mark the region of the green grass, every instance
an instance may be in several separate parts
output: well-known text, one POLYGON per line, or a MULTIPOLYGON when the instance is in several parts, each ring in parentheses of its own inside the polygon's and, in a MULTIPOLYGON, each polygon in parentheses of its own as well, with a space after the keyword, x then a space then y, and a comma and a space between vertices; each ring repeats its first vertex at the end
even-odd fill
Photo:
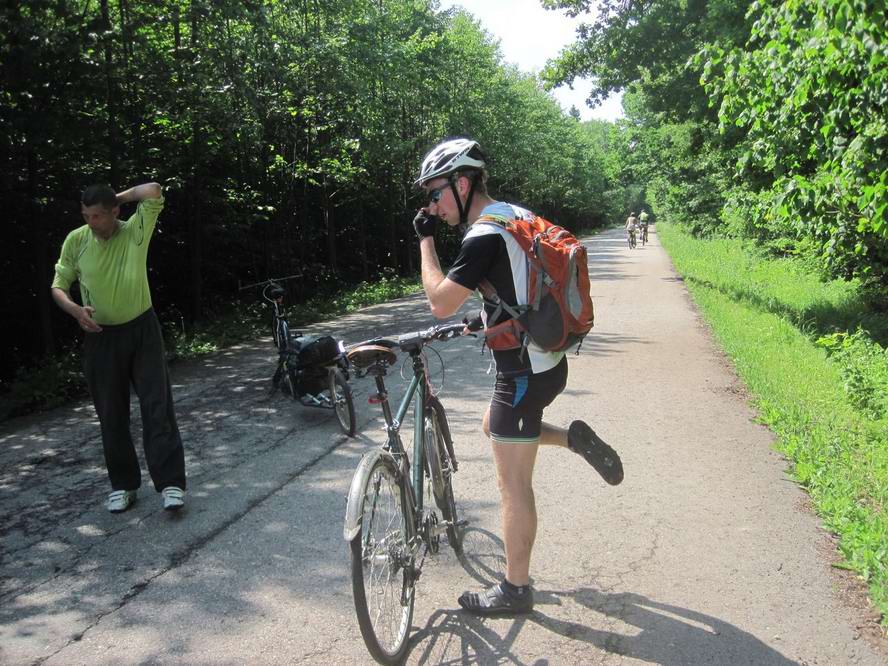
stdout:
POLYGON ((657 226, 658 235, 714 333, 753 396, 761 419, 778 437, 778 448, 791 461, 794 478, 808 491, 827 528, 838 534, 843 566, 856 572, 868 584, 872 600, 888 627, 888 355, 884 349, 888 316, 870 307, 857 284, 841 281, 822 282, 797 260, 766 258, 739 240, 699 240, 662 221, 657 226))
MULTIPOLYGON (((59 406, 70 400, 85 396, 87 391, 81 368, 80 351, 79 347, 43 360, 38 366, 22 368, 15 379, 0 393, 0 421, 59 406)), ((266 306, 258 300, 258 291, 257 300, 247 304, 232 304, 194 327, 186 328, 178 321, 162 321, 169 360, 195 358, 235 344, 262 336, 270 336, 270 315, 266 306)), ((367 282, 328 294, 321 294, 306 302, 287 307, 288 318, 293 328, 304 326, 367 306, 419 291, 422 287, 418 278, 383 278, 371 284, 367 282)))

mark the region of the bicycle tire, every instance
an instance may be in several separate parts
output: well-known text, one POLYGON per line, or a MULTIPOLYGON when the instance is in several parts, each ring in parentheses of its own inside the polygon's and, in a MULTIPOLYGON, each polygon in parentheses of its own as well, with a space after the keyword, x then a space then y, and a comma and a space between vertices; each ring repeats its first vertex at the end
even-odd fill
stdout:
POLYGON ((277 319, 272 312, 271 321, 271 329, 273 340, 274 346, 279 349, 279 328, 277 319))
POLYGON ((444 437, 445 427, 438 419, 442 418, 436 410, 429 410, 425 420, 424 435, 424 446, 433 496, 436 504, 441 512, 443 520, 448 523, 446 530, 448 542, 455 552, 460 553, 462 549, 462 530, 458 524, 458 516, 452 486, 453 461, 444 437))
POLYGON ((289 339, 289 327, 288 322, 284 319, 277 320, 277 322, 273 316, 273 333, 274 343, 277 349, 281 352, 286 351, 289 339))
POLYGON ((340 370, 334 368, 330 373, 330 397, 337 420, 341 428, 346 435, 350 437, 354 437, 356 430, 356 419, 354 401, 352 389, 342 374, 340 370))
POLYGON ((427 410, 424 420, 423 441, 425 458, 431 489, 436 503, 440 508, 444 493, 444 482, 441 455, 441 447, 439 443, 441 436, 436 415, 432 410, 427 410))
POLYGON ((355 474, 349 495, 349 503, 360 502, 360 530, 349 542, 353 595, 356 612, 362 637, 368 650, 376 661, 385 664, 396 664, 402 661, 406 653, 415 600, 415 579, 409 559, 409 545, 412 539, 412 519, 406 495, 407 489, 392 458, 377 451, 370 455, 375 456, 370 464, 361 464, 355 474))

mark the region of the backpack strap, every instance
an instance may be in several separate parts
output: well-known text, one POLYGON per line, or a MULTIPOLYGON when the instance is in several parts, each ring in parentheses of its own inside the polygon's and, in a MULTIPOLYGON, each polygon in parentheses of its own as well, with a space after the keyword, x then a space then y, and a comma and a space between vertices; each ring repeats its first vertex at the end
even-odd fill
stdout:
MULTIPOLYGON (((535 298, 535 302, 531 304, 511 306, 502 300, 491 283, 486 279, 479 282, 478 289, 484 302, 494 308, 487 321, 496 321, 504 310, 513 318, 485 328, 485 343, 491 338, 499 335, 511 333, 520 343, 520 350, 519 357, 523 360, 530 340, 524 327, 519 320, 522 314, 532 309, 539 309, 541 294, 539 289, 535 298)), ((501 215, 487 214, 479 217, 475 223, 483 223, 494 224, 506 230, 508 222, 516 219, 501 215)), ((530 269, 541 273, 541 279, 548 280, 547 284, 552 283, 544 271, 534 264, 539 262, 527 262, 530 269)))

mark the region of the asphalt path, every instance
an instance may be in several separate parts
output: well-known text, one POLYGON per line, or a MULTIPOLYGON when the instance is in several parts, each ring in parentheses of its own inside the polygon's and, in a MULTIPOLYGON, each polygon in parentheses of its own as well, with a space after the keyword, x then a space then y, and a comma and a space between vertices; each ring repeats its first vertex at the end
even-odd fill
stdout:
MULTIPOLYGON (((418 589, 409 664, 529 664, 886 664, 884 646, 868 639, 860 609, 846 600, 831 562, 834 544, 807 508, 806 495, 789 480, 769 430, 756 423, 743 390, 697 313, 653 232, 649 245, 629 251, 619 230, 588 239, 597 325, 578 355, 569 355, 569 387, 547 412, 547 421, 564 426, 583 417, 622 454, 625 482, 613 489, 578 457, 563 449, 541 449, 535 479, 540 526, 531 570, 538 604, 531 616, 483 621, 460 612, 455 598, 465 589, 480 589, 501 577, 504 564, 492 459, 478 426, 494 379, 475 339, 437 344, 431 358, 435 383, 448 410, 461 468, 454 481, 458 506, 469 522, 463 559, 446 548, 427 558, 418 589)), ((341 435, 331 412, 301 407, 281 395, 267 396, 275 354, 267 338, 172 367, 174 397, 186 450, 189 484, 188 505, 180 514, 165 514, 146 474, 137 504, 125 514, 109 515, 102 506, 108 490, 95 415, 88 401, 4 424, 0 430, 0 664, 361 664, 370 662, 355 621, 342 525, 349 482, 360 457, 385 439, 377 407, 367 404, 371 381, 353 380, 360 429, 355 439, 341 435)), ((314 327, 352 341, 423 328, 433 323, 423 298, 416 296, 373 307, 314 327)), ((393 394, 404 385, 396 373, 387 379, 393 394)), ((134 432, 138 432, 138 408, 133 402, 134 432)))

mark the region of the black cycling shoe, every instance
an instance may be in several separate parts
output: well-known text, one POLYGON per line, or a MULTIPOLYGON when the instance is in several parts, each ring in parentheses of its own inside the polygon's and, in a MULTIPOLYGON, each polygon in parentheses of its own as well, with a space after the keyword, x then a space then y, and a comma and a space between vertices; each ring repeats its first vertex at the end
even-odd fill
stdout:
POLYGON ((589 464, 593 466, 607 483, 611 485, 617 485, 622 482, 624 474, 621 460, 616 451, 607 444, 584 422, 579 419, 571 423, 568 432, 568 448, 583 457, 589 464))
POLYGON ((514 615, 529 613, 533 610, 534 605, 532 588, 528 585, 521 588, 523 592, 519 594, 508 590, 502 582, 479 593, 465 592, 459 597, 458 602, 463 609, 475 615, 484 616, 514 615))

